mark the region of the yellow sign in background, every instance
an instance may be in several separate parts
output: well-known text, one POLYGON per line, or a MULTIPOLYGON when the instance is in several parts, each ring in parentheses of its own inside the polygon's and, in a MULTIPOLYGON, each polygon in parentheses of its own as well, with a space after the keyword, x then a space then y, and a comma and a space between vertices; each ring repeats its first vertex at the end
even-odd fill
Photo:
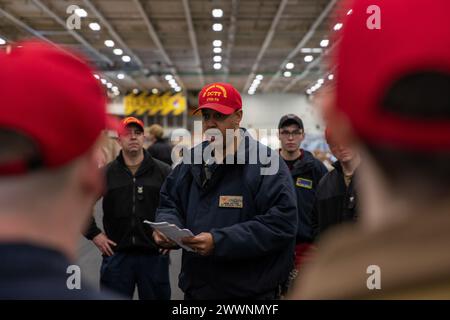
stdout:
POLYGON ((126 95, 124 99, 125 115, 142 115, 147 114, 151 116, 158 115, 167 115, 172 114, 176 116, 181 115, 186 110, 187 106, 186 98, 181 92, 173 95, 169 92, 167 92, 161 95, 153 94, 144 91, 138 95, 132 94, 126 95))

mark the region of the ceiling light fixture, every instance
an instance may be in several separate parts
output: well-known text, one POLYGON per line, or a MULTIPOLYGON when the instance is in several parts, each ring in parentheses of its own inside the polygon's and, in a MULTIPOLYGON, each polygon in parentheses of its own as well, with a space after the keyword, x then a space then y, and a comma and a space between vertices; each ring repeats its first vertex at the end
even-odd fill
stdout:
POLYGON ((219 32, 223 30, 223 25, 220 23, 214 23, 212 27, 213 31, 219 32))
POLYGON ((89 26, 91 30, 95 31, 99 31, 101 28, 101 27, 98 23, 94 22, 92 23, 90 23, 89 26))
POLYGON ((110 47, 114 47, 115 43, 114 45, 114 41, 110 40, 105 40, 104 44, 106 45, 104 46, 110 47))
POLYGON ((221 9, 213 9, 212 12, 212 16, 215 18, 221 18, 223 15, 223 10, 221 9))

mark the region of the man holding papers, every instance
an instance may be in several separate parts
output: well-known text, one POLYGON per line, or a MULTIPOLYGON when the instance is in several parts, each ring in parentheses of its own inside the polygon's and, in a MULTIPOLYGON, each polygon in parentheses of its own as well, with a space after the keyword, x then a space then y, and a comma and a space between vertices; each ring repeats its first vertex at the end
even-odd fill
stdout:
MULTIPOLYGON (((160 205, 156 214, 156 222, 166 222, 182 229, 189 229, 195 236, 184 238, 182 243, 191 248, 192 252, 184 250, 179 285, 185 294, 185 299, 227 299, 234 298, 257 299, 276 299, 293 266, 295 240, 297 229, 297 217, 296 198, 288 169, 277 154, 252 138, 245 129, 238 128, 242 117, 242 103, 240 94, 228 83, 214 83, 203 88, 199 96, 199 109, 202 113, 203 132, 209 139, 183 154, 184 159, 167 178, 161 190, 160 205), (230 141, 227 129, 233 132, 230 141), (264 171, 270 166, 276 169, 264 171), (202 156, 198 162, 198 153, 202 156)), ((156 230, 153 235, 157 244, 168 248, 175 246, 173 242, 156 230)))

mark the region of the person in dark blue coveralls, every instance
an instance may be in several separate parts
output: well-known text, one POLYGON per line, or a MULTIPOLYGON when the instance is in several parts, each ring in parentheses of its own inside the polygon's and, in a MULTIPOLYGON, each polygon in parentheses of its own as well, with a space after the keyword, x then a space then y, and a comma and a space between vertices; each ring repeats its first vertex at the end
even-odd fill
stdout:
POLYGON ((2 103, 0 118, 0 299, 102 299, 115 297, 92 290, 81 281, 82 270, 74 264, 80 232, 88 220, 93 205, 101 192, 103 183, 101 172, 97 169, 96 152, 97 142, 106 124, 106 102, 104 90, 93 76, 93 71, 80 59, 53 45, 37 42, 25 42, 14 45, 7 53, 0 51, 0 93, 2 103))
POLYGON ((305 137, 303 121, 299 117, 294 114, 288 114, 280 118, 278 126, 280 143, 281 147, 280 151, 280 155, 284 160, 290 170, 297 196, 298 214, 298 228, 296 240, 295 265, 295 270, 294 274, 300 270, 302 264, 307 257, 309 249, 313 242, 312 225, 309 218, 316 199, 316 190, 322 177, 328 172, 325 166, 308 151, 301 148, 299 148, 305 137))
MULTIPOLYGON (((294 249, 297 230, 297 216, 296 197, 287 166, 277 153, 253 139, 246 130, 238 127, 243 116, 241 96, 235 88, 226 83, 214 83, 204 87, 199 95, 199 109, 202 113, 204 132, 210 139, 183 154, 184 159, 167 178, 161 190, 161 201, 155 217, 158 222, 168 222, 191 230, 195 236, 184 239, 184 243, 194 251, 184 250, 179 285, 185 294, 185 299, 278 299, 282 287, 286 282, 293 265, 294 249), (224 139, 227 128, 239 132, 230 139, 224 139), (214 152, 208 152, 215 146, 214 152)), ((173 243, 159 232, 153 232, 154 240, 163 247, 172 247, 173 243)))

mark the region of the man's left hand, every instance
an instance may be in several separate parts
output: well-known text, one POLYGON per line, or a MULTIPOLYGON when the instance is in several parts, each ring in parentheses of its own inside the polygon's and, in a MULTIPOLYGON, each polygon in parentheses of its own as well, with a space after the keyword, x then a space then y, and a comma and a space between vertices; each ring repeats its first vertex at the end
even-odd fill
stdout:
POLYGON ((203 256, 206 256, 211 254, 214 248, 214 241, 211 233, 210 233, 203 232, 193 237, 187 237, 182 239, 183 244, 187 245, 191 248, 197 253, 203 256))

